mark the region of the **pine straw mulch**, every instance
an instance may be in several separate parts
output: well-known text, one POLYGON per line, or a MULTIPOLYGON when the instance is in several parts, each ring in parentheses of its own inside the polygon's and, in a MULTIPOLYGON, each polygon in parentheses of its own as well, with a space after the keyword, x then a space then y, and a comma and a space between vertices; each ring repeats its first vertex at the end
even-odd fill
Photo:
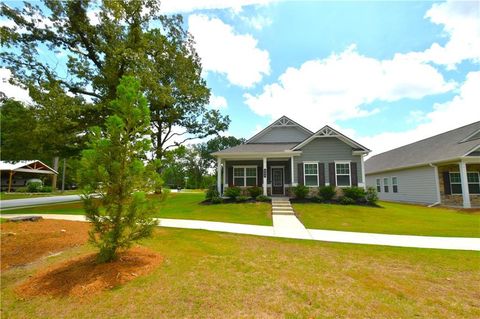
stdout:
POLYGON ((6 222, 0 224, 1 236, 1 246, 0 263, 2 272, 12 268, 25 265, 34 262, 42 257, 58 253, 69 248, 80 246, 87 243, 90 224, 85 222, 78 222, 58 220, 40 220, 33 222, 6 222))
POLYGON ((67 261, 58 265, 54 265, 36 274, 15 289, 16 293, 23 297, 27 297, 43 295, 58 297, 73 296, 86 298, 102 291, 116 287, 136 278, 136 277, 147 274, 154 270, 162 262, 162 257, 156 253, 142 247, 133 247, 135 248, 119 253, 117 260, 108 263, 98 264, 96 261, 96 254, 91 254, 67 261))

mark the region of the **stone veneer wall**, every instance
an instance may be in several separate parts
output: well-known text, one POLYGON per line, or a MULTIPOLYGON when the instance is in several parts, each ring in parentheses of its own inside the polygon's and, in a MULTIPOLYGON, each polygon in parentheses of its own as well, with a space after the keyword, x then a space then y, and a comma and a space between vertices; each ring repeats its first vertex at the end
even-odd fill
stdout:
MULTIPOLYGON (((443 173, 446 171, 451 172, 459 172, 459 164, 452 164, 450 165, 438 166, 439 181, 440 191, 441 200, 443 205, 451 206, 455 206, 462 207, 463 205, 463 197, 461 194, 449 195, 445 194, 444 187, 443 173)), ((472 207, 480 207, 480 194, 470 194, 470 201, 472 207)), ((467 171, 480 171, 480 164, 467 164, 467 171)))

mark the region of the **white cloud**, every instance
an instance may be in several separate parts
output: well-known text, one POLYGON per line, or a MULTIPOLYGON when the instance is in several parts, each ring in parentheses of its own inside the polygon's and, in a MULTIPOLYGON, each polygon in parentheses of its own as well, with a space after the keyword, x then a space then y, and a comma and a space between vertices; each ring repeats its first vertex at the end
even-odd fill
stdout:
POLYGON ((419 99, 425 96, 450 91, 455 87, 455 83, 446 81, 438 71, 431 66, 406 57, 396 57, 391 60, 379 60, 359 54, 354 45, 340 54, 333 54, 324 59, 307 61, 298 68, 289 68, 281 75, 276 83, 264 86, 262 93, 258 95, 244 94, 245 103, 257 114, 274 118, 284 115, 291 116, 313 129, 318 129, 325 124, 331 124, 335 121, 365 116, 378 112, 378 109, 370 110, 365 109, 364 105, 376 101, 395 101, 405 98, 419 99))
POLYGON ((465 60, 470 60, 476 63, 480 63, 480 3, 477 1, 448 1, 446 2, 433 4, 427 12, 425 16, 434 24, 443 25, 444 32, 448 40, 444 46, 437 43, 433 43, 430 48, 422 52, 413 52, 406 54, 411 57, 426 62, 432 62, 441 65, 446 65, 448 69, 455 69, 456 65, 465 60))
POLYGON ((230 9, 236 12, 240 12, 244 6, 255 5, 265 5, 269 3, 273 2, 273 0, 161 0, 160 10, 164 13, 183 13, 190 12, 198 10, 221 9, 230 9))
POLYGON ((209 104, 212 109, 226 109, 228 104, 226 99, 222 96, 217 96, 213 94, 211 94, 210 98, 210 102, 209 104))
POLYGON ((241 20, 251 27, 257 30, 261 30, 265 27, 269 26, 273 23, 272 19, 266 16, 262 15, 257 15, 253 16, 240 16, 241 20))
POLYGON ((5 68, 0 68, 0 92, 3 92, 9 98, 10 98, 27 103, 32 103, 28 90, 22 88, 18 86, 10 84, 9 80, 12 74, 10 70, 5 68))
POLYGON ((359 142, 373 149, 373 154, 377 154, 404 145, 468 124, 480 120, 480 109, 479 105, 480 97, 480 71, 468 73, 465 81, 459 89, 459 93, 450 100, 444 103, 436 103, 431 112, 422 115, 422 119, 424 122, 413 129, 401 132, 386 132, 367 137, 358 137, 359 142))
POLYGON ((196 43, 195 46, 202 61, 203 69, 206 71, 216 72, 221 74, 225 74, 230 83, 243 87, 250 87, 261 81, 262 77, 270 73, 270 60, 268 51, 257 48, 257 40, 252 36, 248 34, 236 34, 231 26, 224 23, 218 18, 210 18, 204 15, 198 15, 194 14, 189 16, 189 30, 194 37, 196 43))

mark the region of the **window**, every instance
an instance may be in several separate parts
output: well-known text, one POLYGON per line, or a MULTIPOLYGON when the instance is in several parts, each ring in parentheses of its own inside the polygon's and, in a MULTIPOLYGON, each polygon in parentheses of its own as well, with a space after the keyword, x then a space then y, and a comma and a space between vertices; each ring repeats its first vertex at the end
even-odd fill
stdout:
POLYGON ((450 172, 450 177, 451 193, 454 194, 462 194, 462 190, 460 174, 459 172, 450 172))
POLYGON ((318 186, 318 163, 304 163, 304 182, 305 186, 318 186))
POLYGON ((381 181, 380 179, 376 179, 376 184, 377 192, 381 192, 381 181))
POLYGON ((238 186, 242 187, 247 186, 256 186, 257 184, 257 167, 234 167, 233 170, 233 182, 234 186, 238 186))
POLYGON ((392 189, 393 193, 398 193, 398 184, 397 177, 392 177, 392 189))
POLYGON ((350 163, 335 163, 336 169, 336 185, 339 186, 349 186, 351 185, 350 178, 350 163))
POLYGON ((388 193, 389 191, 389 185, 388 178, 384 178, 383 180, 384 184, 384 192, 388 193))
POLYGON ((467 177, 469 193, 472 194, 480 194, 480 179, 479 172, 467 172, 467 177))

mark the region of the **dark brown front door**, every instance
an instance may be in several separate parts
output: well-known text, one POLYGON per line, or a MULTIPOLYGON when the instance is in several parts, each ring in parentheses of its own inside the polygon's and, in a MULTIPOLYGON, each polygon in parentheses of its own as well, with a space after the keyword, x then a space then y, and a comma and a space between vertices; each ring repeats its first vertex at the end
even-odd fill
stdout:
POLYGON ((272 194, 274 195, 276 194, 283 195, 284 191, 283 169, 284 168, 272 168, 272 194))

